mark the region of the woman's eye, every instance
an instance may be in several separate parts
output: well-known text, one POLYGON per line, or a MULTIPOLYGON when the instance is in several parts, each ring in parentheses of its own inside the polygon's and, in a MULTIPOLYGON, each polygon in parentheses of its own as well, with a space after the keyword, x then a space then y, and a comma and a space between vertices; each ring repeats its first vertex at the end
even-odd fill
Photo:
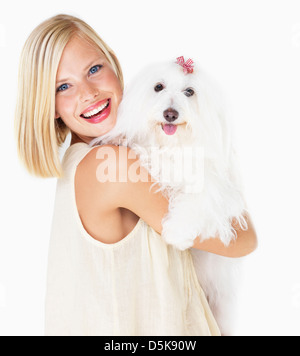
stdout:
POLYGON ((58 86, 57 92, 64 91, 68 89, 69 87, 69 85, 67 84, 62 84, 59 88, 58 86))
POLYGON ((89 74, 95 74, 96 73, 101 69, 102 65, 97 65, 93 66, 89 71, 89 74))
POLYGON ((162 91, 164 89, 164 85, 160 83, 158 83, 154 88, 155 91, 158 92, 162 91))
POLYGON ((192 88, 189 88, 185 90, 184 93, 187 97, 189 97, 193 96, 195 92, 194 91, 192 88))

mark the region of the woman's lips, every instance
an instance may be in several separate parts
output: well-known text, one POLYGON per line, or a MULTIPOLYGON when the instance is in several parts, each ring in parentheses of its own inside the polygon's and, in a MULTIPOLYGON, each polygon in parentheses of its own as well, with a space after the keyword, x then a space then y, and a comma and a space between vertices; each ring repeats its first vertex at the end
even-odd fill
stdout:
POLYGON ((82 118, 89 123, 93 124, 97 124, 105 120, 110 115, 111 109, 111 100, 110 98, 99 102, 91 106, 84 111, 80 116, 82 118), (99 113, 97 113, 93 114, 93 111, 97 111, 98 108, 102 109, 99 113))

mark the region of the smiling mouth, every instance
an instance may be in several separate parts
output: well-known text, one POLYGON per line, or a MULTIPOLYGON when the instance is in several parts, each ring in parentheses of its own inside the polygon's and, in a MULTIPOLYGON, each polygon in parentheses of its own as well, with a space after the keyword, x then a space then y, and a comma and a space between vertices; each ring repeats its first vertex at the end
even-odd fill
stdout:
POLYGON ((104 100, 95 105, 91 106, 91 110, 87 111, 87 110, 79 116, 82 118, 87 122, 90 124, 96 124, 100 123, 109 117, 111 112, 111 98, 104 100))
POLYGON ((81 114, 80 116, 85 119, 90 119, 94 118, 98 116, 108 107, 110 103, 110 99, 107 99, 106 101, 94 109, 85 113, 81 114))

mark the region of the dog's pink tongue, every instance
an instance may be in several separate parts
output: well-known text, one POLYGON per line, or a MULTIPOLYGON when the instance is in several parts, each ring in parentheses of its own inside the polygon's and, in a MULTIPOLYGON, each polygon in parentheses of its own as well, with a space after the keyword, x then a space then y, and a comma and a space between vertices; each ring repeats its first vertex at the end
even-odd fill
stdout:
POLYGON ((168 135, 172 135, 175 134, 175 133, 177 129, 177 125, 169 124, 164 124, 162 128, 163 128, 164 132, 168 135))

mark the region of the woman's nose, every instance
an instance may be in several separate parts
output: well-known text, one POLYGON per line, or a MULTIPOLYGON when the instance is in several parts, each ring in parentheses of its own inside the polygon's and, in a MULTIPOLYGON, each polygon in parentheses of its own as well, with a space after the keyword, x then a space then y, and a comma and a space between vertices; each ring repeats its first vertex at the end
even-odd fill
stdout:
POLYGON ((99 93, 98 89, 89 83, 85 83, 81 85, 80 96, 80 100, 83 102, 93 99, 99 95, 99 93))

